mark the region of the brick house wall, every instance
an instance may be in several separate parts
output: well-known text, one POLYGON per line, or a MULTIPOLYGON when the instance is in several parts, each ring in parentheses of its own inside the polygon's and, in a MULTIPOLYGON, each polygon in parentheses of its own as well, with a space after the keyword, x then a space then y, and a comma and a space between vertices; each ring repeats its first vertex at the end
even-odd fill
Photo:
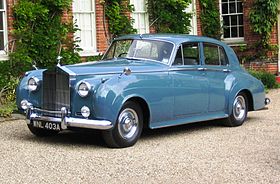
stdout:
MULTIPOLYGON (((96 29, 96 41, 97 53, 104 53, 108 46, 108 39, 106 36, 108 33, 108 22, 105 18, 105 26, 104 23, 104 17, 103 19, 104 12, 102 3, 102 0, 95 0, 95 7, 96 29)), ((244 40, 243 45, 250 46, 260 39, 260 38, 257 34, 253 33, 250 27, 249 16, 250 8, 255 0, 247 0, 243 2, 244 32, 244 40)), ((17 0, 6 0, 7 7, 8 37, 10 41, 13 39, 11 35, 11 31, 13 30, 13 18, 12 7, 17 0)), ((254 56, 257 51, 251 50, 251 49, 245 52, 240 50, 240 44, 231 44, 231 45, 237 53, 239 57, 250 56, 254 56)), ((202 35, 201 23, 200 18, 200 4, 199 0, 195 0, 196 5, 197 25, 197 35, 202 35)), ((278 44, 278 33, 276 25, 271 35, 271 44, 278 44)), ((64 14, 63 21, 72 21, 72 15, 71 11, 64 14)), ((269 69, 276 73, 277 71, 277 64, 274 69, 269 69)), ((150 32, 153 33, 156 31, 150 26, 150 32)), ((219 0, 216 0, 218 5, 219 0)), ((11 43, 10 48, 11 50, 12 45, 11 43)))

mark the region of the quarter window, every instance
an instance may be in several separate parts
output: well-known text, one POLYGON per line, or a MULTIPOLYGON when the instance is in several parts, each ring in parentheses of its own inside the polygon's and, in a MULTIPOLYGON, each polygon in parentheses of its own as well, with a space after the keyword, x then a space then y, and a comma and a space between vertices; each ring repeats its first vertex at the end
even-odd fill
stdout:
POLYGON ((222 47, 215 45, 206 43, 205 45, 204 43, 204 56, 205 64, 208 65, 227 65, 228 63, 228 62, 224 49, 222 47))
POLYGON ((6 1, 4 0, 0 0, 0 54, 5 54, 5 48, 7 41, 7 34, 6 17, 6 1))
POLYGON ((244 37, 244 33, 243 14, 243 4, 242 0, 221 0, 221 12, 223 23, 223 33, 225 34, 222 36, 226 39, 234 39, 239 38, 239 39, 244 37))
POLYGON ((83 56, 88 56, 96 54, 97 50, 96 45, 96 29, 95 8, 95 0, 74 0, 73 3, 73 18, 77 25, 80 30, 78 30, 75 34, 75 38, 79 40, 80 40, 79 45, 79 46, 84 50, 79 53, 83 56))
POLYGON ((134 20, 134 22, 133 27, 138 31, 136 32, 140 34, 149 33, 149 21, 146 3, 146 0, 130 0, 130 4, 134 5, 134 10, 131 15, 134 20))

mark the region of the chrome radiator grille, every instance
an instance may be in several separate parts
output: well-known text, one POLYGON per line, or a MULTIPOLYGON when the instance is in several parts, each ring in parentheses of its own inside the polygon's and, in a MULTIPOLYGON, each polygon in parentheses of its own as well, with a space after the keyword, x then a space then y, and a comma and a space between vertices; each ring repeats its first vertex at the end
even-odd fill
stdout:
POLYGON ((55 71, 48 70, 43 73, 43 103, 42 105, 44 110, 59 111, 60 111, 62 107, 67 107, 65 108, 70 109, 70 92, 69 79, 69 75, 63 71, 57 68, 55 71))

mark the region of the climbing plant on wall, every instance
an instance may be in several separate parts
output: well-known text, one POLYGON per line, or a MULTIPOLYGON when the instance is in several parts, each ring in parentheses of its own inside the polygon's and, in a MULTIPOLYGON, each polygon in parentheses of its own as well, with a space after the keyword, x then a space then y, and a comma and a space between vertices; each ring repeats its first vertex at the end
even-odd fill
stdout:
POLYGON ((121 35, 135 33, 136 31, 133 27, 133 21, 134 21, 129 15, 133 10, 133 6, 129 4, 129 0, 105 0, 102 2, 105 8, 105 14, 108 20, 109 26, 110 39, 114 38, 121 35))
POLYGON ((212 37, 218 39, 220 39, 222 34, 222 30, 220 18, 220 13, 218 7, 218 1, 212 0, 200 0, 201 13, 200 16, 202 27, 202 34, 205 36, 212 37))
POLYGON ((75 41, 73 41, 73 33, 77 30, 70 19, 69 22, 62 21, 62 16, 65 10, 66 12, 71 6, 73 0, 19 0, 15 5, 13 9, 14 15, 14 25, 13 35, 16 40, 15 44, 16 51, 10 54, 10 58, 12 65, 16 66, 15 69, 22 70, 30 69, 33 62, 36 62, 38 67, 48 67, 56 65, 56 59, 60 51, 63 58, 61 61, 64 64, 75 63, 81 61, 76 51, 79 50, 75 41))
POLYGON ((277 21, 277 16, 279 12, 278 7, 278 6, 280 2, 279 0, 255 0, 249 16, 250 18, 251 27, 253 31, 261 36, 260 42, 256 44, 261 48, 264 53, 262 54, 264 55, 269 51, 273 50, 275 47, 270 44, 270 39, 273 28, 276 25, 277 21))
POLYGON ((185 11, 191 2, 191 0, 148 0, 148 11, 150 18, 150 22, 157 33, 189 33, 190 29, 190 20, 193 14, 189 13, 185 12, 185 11))

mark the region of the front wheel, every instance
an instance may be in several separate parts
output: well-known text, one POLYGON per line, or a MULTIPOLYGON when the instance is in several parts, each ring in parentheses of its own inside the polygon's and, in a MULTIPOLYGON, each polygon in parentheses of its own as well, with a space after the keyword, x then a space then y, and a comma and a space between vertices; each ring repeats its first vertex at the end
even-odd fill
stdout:
POLYGON ((232 112, 230 116, 225 120, 225 125, 228 126, 232 127, 239 126, 243 124, 247 117, 248 109, 248 102, 247 97, 245 93, 241 92, 235 97, 232 108, 232 112))
POLYGON ((140 136, 142 132, 143 124, 143 115, 141 107, 136 103, 131 101, 125 103, 117 117, 117 121, 113 129, 108 131, 104 131, 103 133, 103 137, 106 143, 109 147, 120 148, 122 148, 132 146, 136 143, 140 136))

